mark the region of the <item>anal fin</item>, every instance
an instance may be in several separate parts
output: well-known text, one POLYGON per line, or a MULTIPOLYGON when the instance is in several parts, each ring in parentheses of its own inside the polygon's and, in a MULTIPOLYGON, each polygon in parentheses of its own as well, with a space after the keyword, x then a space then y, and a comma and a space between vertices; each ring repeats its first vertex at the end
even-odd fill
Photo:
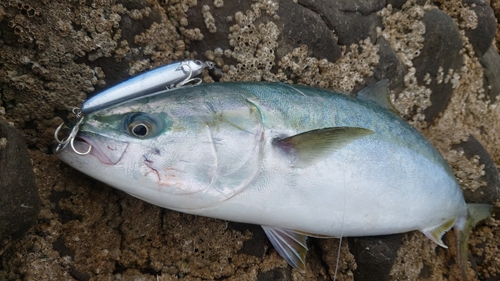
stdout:
POLYGON ((295 231, 285 229, 269 227, 270 226, 261 226, 269 239, 276 250, 290 265, 298 270, 303 273, 306 269, 305 260, 308 250, 306 240, 307 240, 307 236, 295 231))
POLYGON ((444 248, 448 248, 444 243, 442 240, 442 236, 455 225, 456 218, 453 218, 446 221, 440 225, 434 227, 430 227, 422 230, 420 231, 427 236, 427 237, 440 246, 444 248))

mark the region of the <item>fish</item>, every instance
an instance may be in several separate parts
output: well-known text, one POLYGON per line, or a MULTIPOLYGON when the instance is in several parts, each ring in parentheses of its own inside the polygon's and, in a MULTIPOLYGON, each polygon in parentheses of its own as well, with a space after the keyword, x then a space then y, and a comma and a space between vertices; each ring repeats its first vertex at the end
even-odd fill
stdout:
POLYGON ((180 83, 184 83, 188 82, 203 71, 208 64, 198 60, 186 60, 169 64, 146 72, 131 78, 108 89, 96 95, 84 102, 81 108, 81 112, 85 114, 122 103, 122 102, 136 99, 149 94, 153 94, 159 91, 175 87, 180 83))
POLYGON ((459 262, 464 277, 467 259, 467 240, 473 225, 490 215, 492 206, 485 204, 467 204, 453 172, 440 154, 419 132, 398 116, 388 100, 388 80, 383 80, 360 91, 354 96, 307 86, 278 83, 252 82, 225 82, 187 86, 157 93, 98 110, 83 116, 73 144, 57 151, 56 155, 64 162, 87 175, 149 203, 175 211, 230 221, 260 225, 276 250, 291 266, 302 272, 306 271, 307 237, 372 236, 419 231, 441 247, 447 247, 442 240, 443 234, 454 227, 457 234, 459 262), (75 151, 90 151, 84 155, 75 151))

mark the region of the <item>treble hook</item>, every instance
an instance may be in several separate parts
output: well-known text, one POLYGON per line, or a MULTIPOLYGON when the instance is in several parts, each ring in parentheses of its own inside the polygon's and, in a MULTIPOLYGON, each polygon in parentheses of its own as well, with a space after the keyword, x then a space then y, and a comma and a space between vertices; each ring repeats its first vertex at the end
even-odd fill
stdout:
POLYGON ((189 71, 189 75, 184 80, 180 82, 176 85, 173 87, 178 88, 179 88, 183 86, 192 80, 189 79, 191 79, 193 71, 189 63, 181 62, 177 69, 182 69, 184 72, 183 66, 187 66, 189 71))
MULTIPOLYGON (((193 75, 193 70, 191 66, 190 67, 189 62, 182 62, 177 69, 181 69, 184 70, 182 67, 187 66, 189 70, 189 75, 184 80, 180 82, 176 85, 172 85, 171 89, 172 88, 179 88, 189 83, 193 82, 195 83, 192 84, 197 85, 202 83, 202 79, 197 77, 195 78, 191 78, 193 75)), ((215 64, 212 62, 208 61, 206 62, 202 62, 206 65, 204 66, 210 69, 211 69, 215 68, 215 64)))
POLYGON ((60 131, 63 127, 65 125, 64 122, 60 125, 59 125, 55 131, 54 136, 56 140, 58 143, 58 145, 55 150, 56 153, 60 152, 61 150, 65 148, 68 144, 69 143, 74 152, 79 155, 85 155, 89 154, 92 148, 92 147, 89 143, 89 149, 85 152, 81 152, 76 149, 74 145, 74 141, 78 133, 80 124, 83 122, 83 115, 80 110, 79 108, 74 108, 72 111, 78 119, 77 123, 75 125, 72 129, 71 132, 67 138, 62 140, 59 139, 58 135, 60 131))

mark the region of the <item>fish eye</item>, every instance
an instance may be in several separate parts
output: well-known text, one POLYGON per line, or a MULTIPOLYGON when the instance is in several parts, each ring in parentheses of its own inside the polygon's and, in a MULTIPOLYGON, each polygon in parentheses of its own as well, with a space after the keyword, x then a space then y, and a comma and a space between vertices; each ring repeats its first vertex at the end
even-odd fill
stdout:
POLYGON ((137 138, 147 138, 155 136, 161 129, 162 122, 158 117, 154 116, 144 113, 133 113, 125 116, 123 120, 123 127, 126 132, 130 135, 137 138))
POLYGON ((143 138, 148 136, 150 132, 154 130, 154 124, 148 122, 142 121, 138 121, 130 124, 128 127, 129 132, 134 136, 135 136, 139 138, 143 138))

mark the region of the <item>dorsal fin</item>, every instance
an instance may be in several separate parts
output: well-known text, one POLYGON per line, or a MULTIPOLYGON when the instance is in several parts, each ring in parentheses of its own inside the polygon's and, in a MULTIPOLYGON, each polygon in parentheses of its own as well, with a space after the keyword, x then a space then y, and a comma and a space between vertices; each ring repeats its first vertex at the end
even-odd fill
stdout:
POLYGON ((384 79, 376 83, 368 86, 359 91, 356 95, 357 98, 363 101, 368 102, 374 103, 394 113, 398 113, 390 100, 389 81, 388 79, 384 79))

